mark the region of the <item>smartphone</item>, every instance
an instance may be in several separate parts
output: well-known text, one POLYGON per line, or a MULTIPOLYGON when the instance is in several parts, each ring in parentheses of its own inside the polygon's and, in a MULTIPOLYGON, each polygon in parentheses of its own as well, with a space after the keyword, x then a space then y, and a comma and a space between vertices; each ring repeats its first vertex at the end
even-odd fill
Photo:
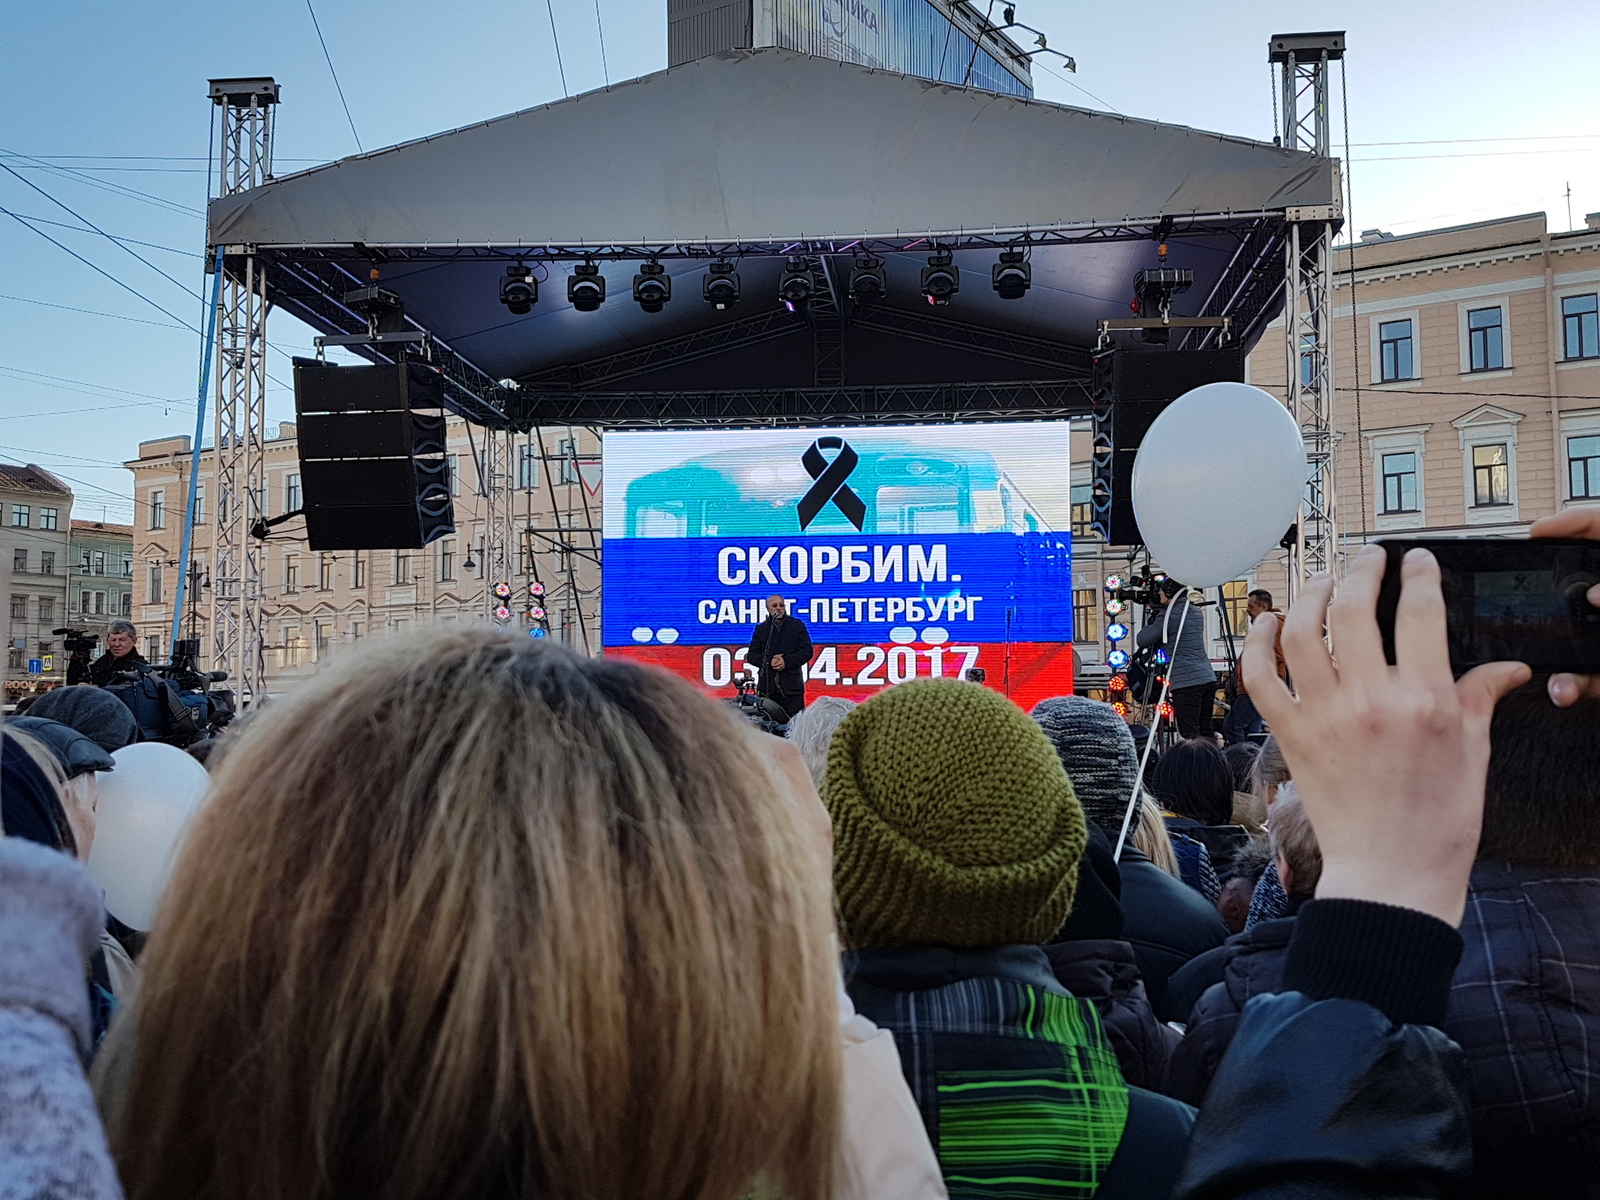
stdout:
POLYGON ((1447 614, 1449 650, 1452 668, 1458 675, 1484 662, 1521 661, 1538 673, 1555 672, 1600 673, 1600 610, 1588 603, 1586 592, 1600 580, 1600 542, 1577 539, 1454 538, 1450 539, 1385 539, 1379 542, 1389 556, 1378 602, 1378 619, 1388 662, 1395 663, 1394 626, 1400 591, 1401 559, 1410 548, 1430 550, 1439 563, 1447 614))

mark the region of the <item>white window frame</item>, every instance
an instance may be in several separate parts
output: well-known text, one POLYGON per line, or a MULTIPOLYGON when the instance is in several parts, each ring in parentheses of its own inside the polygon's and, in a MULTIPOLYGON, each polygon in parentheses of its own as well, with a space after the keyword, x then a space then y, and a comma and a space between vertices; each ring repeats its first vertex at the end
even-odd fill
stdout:
POLYGON ((1450 423, 1457 429, 1463 460, 1463 488, 1464 522, 1469 525, 1499 525, 1519 523, 1519 494, 1517 468, 1517 427, 1524 415, 1486 403, 1450 423), (1477 506, 1473 454, 1474 447, 1503 444, 1507 447, 1510 506, 1477 506))
POLYGON ((1416 425, 1366 432, 1372 472, 1374 528, 1379 531, 1386 531, 1424 528, 1427 523, 1428 498, 1426 484, 1426 432, 1432 425, 1416 425), (1383 512, 1384 488, 1382 460, 1385 454, 1412 452, 1417 455, 1417 490, 1419 511, 1387 514, 1383 512))
POLYGON ((1371 384, 1376 387, 1399 390, 1420 385, 1423 347, 1422 343, 1420 309, 1399 311, 1369 314, 1369 340, 1368 347, 1371 384), (1382 367, 1380 326, 1401 320, 1410 320, 1412 329, 1412 362, 1413 374, 1409 377, 1386 381, 1382 377, 1382 367))
POLYGON ((1600 408, 1562 412, 1560 426, 1559 458, 1561 475, 1561 496, 1564 503, 1592 504, 1596 502, 1596 496, 1576 497, 1572 496, 1568 440, 1575 437, 1600 436, 1600 408))
POLYGON ((1509 298, 1505 296, 1493 296, 1458 303, 1458 335, 1460 359, 1460 375, 1474 379, 1493 378, 1509 373, 1513 370, 1511 311, 1509 298), (1502 350, 1502 367, 1474 372, 1471 366, 1471 340, 1469 326, 1469 312, 1499 307, 1501 318, 1502 350))
POLYGON ((1550 315, 1552 326, 1553 354, 1558 370, 1592 369, 1600 365, 1600 358, 1594 357, 1569 359, 1565 357, 1565 318, 1563 312, 1563 301, 1569 298, 1600 293, 1600 283, 1592 281, 1556 288, 1552 294, 1553 309, 1550 315))

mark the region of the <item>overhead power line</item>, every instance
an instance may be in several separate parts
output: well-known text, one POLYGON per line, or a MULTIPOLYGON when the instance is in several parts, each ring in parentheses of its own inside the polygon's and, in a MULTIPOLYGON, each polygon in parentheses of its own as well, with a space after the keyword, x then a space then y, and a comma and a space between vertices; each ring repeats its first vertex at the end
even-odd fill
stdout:
POLYGON ((340 100, 359 152, 365 153, 351 114, 336 70, 324 38, 311 0, 306 0, 308 11, 329 68, 340 100))
POLYGON ((128 198, 137 199, 183 215, 204 216, 204 212, 163 197, 99 179, 78 169, 59 165, 0 148, 0 156, 32 164, 39 169, 55 173, 62 177, 128 198))

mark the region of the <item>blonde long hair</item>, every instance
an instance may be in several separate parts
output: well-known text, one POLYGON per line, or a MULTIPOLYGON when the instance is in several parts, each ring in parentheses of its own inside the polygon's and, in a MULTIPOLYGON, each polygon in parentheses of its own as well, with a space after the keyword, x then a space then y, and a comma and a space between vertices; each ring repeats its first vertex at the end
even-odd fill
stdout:
POLYGON ((1138 824, 1131 831, 1129 839, 1135 847, 1147 855, 1157 867, 1176 877, 1180 875, 1180 870, 1160 806, 1148 793, 1144 793, 1141 801, 1138 824))
POLYGON ((150 936, 142 992, 102 1054, 95 1080, 129 1200, 170 1197, 266 1200, 382 1196, 387 1200, 516 1197, 736 1200, 756 1186, 800 1200, 832 1196, 839 1140, 839 1042, 828 872, 796 809, 777 797, 754 732, 682 680, 615 660, 582 660, 555 647, 478 631, 395 640, 343 662, 251 723, 214 777, 212 799, 195 824, 150 936))

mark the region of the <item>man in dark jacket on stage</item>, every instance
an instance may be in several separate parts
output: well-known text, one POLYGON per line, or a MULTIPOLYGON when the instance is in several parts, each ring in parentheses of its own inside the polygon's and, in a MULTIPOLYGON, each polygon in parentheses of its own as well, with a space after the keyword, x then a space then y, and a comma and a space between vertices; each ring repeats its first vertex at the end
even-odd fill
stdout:
POLYGON ((768 597, 766 603, 768 618, 755 627, 748 648, 747 664, 759 669, 758 694, 771 700, 783 708, 789 718, 797 714, 806 706, 804 668, 812 656, 813 648, 806 625, 797 617, 788 615, 784 598, 775 594, 768 597))
POLYGON ((129 620, 118 620, 111 623, 107 640, 108 651, 90 664, 89 673, 91 682, 98 686, 107 686, 116 680, 117 675, 125 671, 135 670, 148 664, 137 651, 137 629, 129 620))

